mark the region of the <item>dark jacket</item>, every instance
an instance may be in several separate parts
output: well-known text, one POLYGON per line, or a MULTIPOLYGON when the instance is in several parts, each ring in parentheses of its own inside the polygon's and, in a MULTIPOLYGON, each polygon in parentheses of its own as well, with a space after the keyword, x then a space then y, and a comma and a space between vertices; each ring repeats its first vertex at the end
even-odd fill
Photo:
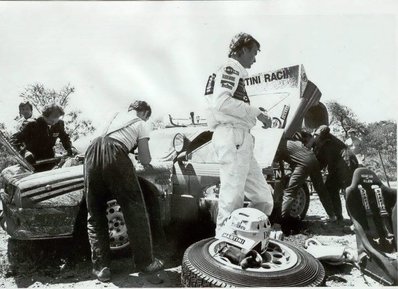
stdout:
POLYGON ((341 165, 345 164, 350 170, 352 173, 358 166, 358 161, 355 156, 341 140, 334 136, 329 133, 319 136, 314 145, 314 152, 321 165, 322 169, 328 166, 328 171, 331 172, 341 169, 341 165))
POLYGON ((54 147, 57 139, 60 139, 64 148, 70 153, 72 147, 69 135, 65 131, 64 122, 61 120, 53 126, 48 126, 43 117, 38 118, 27 122, 22 126, 20 130, 11 137, 11 143, 22 155, 25 150, 32 152, 36 160, 48 159, 54 157, 54 147))

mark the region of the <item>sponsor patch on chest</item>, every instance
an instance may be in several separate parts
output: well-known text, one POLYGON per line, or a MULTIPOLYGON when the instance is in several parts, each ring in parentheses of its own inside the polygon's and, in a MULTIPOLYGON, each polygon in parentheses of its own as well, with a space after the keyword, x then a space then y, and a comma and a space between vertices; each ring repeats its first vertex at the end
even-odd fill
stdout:
POLYGON ((231 67, 232 66, 228 66, 224 68, 224 70, 227 74, 231 75, 235 75, 239 76, 239 72, 231 67))

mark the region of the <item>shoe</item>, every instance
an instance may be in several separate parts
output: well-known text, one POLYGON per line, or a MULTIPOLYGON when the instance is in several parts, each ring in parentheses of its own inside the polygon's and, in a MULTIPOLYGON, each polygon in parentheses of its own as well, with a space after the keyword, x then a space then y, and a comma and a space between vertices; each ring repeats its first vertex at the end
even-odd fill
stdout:
POLYGON ((141 272, 147 274, 152 274, 157 272, 163 269, 164 267, 164 262, 156 258, 154 258, 154 261, 147 266, 143 268, 140 269, 141 272))
POLYGON ((109 268, 107 267, 105 267, 100 270, 97 270, 93 269, 92 272, 97 278, 98 280, 102 282, 106 282, 110 281, 111 277, 111 273, 109 268))

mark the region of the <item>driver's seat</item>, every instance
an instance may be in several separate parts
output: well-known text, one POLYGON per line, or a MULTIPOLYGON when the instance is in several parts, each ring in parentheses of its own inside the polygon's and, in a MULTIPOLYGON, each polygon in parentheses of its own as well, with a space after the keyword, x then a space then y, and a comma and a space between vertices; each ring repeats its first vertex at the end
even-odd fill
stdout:
POLYGON ((346 190, 346 202, 347 210, 353 222, 357 241, 359 260, 359 264, 362 270, 379 281, 388 285, 398 285, 397 241, 396 231, 396 204, 397 190, 386 187, 380 180, 373 171, 365 168, 357 168, 354 173, 352 183, 346 190))

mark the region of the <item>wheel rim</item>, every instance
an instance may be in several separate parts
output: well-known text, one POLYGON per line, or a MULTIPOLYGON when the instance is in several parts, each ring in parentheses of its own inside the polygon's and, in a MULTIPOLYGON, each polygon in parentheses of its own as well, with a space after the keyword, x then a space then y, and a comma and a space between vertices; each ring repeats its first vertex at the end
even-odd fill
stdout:
POLYGON ((296 218, 300 216, 304 210, 306 206, 306 196, 305 192, 303 188, 300 188, 297 193, 297 197, 294 200, 291 206, 290 213, 291 216, 296 218))
POLYGON ((109 232, 110 246, 111 250, 118 250, 126 247, 129 245, 129 241, 127 233, 127 227, 126 227, 123 215, 121 211, 120 205, 117 204, 116 200, 112 200, 107 203, 106 216, 108 220, 108 228, 109 232))
MULTIPOLYGON (((244 271, 261 272, 275 272, 289 269, 296 265, 298 260, 297 254, 291 249, 281 243, 278 243, 272 240, 271 239, 266 250, 262 255, 263 261, 259 268, 248 268, 244 271)), ((243 270, 240 265, 232 263, 231 261, 226 258, 219 255, 220 249, 226 245, 225 241, 215 240, 208 248, 210 255, 218 262, 230 268, 243 270)))

